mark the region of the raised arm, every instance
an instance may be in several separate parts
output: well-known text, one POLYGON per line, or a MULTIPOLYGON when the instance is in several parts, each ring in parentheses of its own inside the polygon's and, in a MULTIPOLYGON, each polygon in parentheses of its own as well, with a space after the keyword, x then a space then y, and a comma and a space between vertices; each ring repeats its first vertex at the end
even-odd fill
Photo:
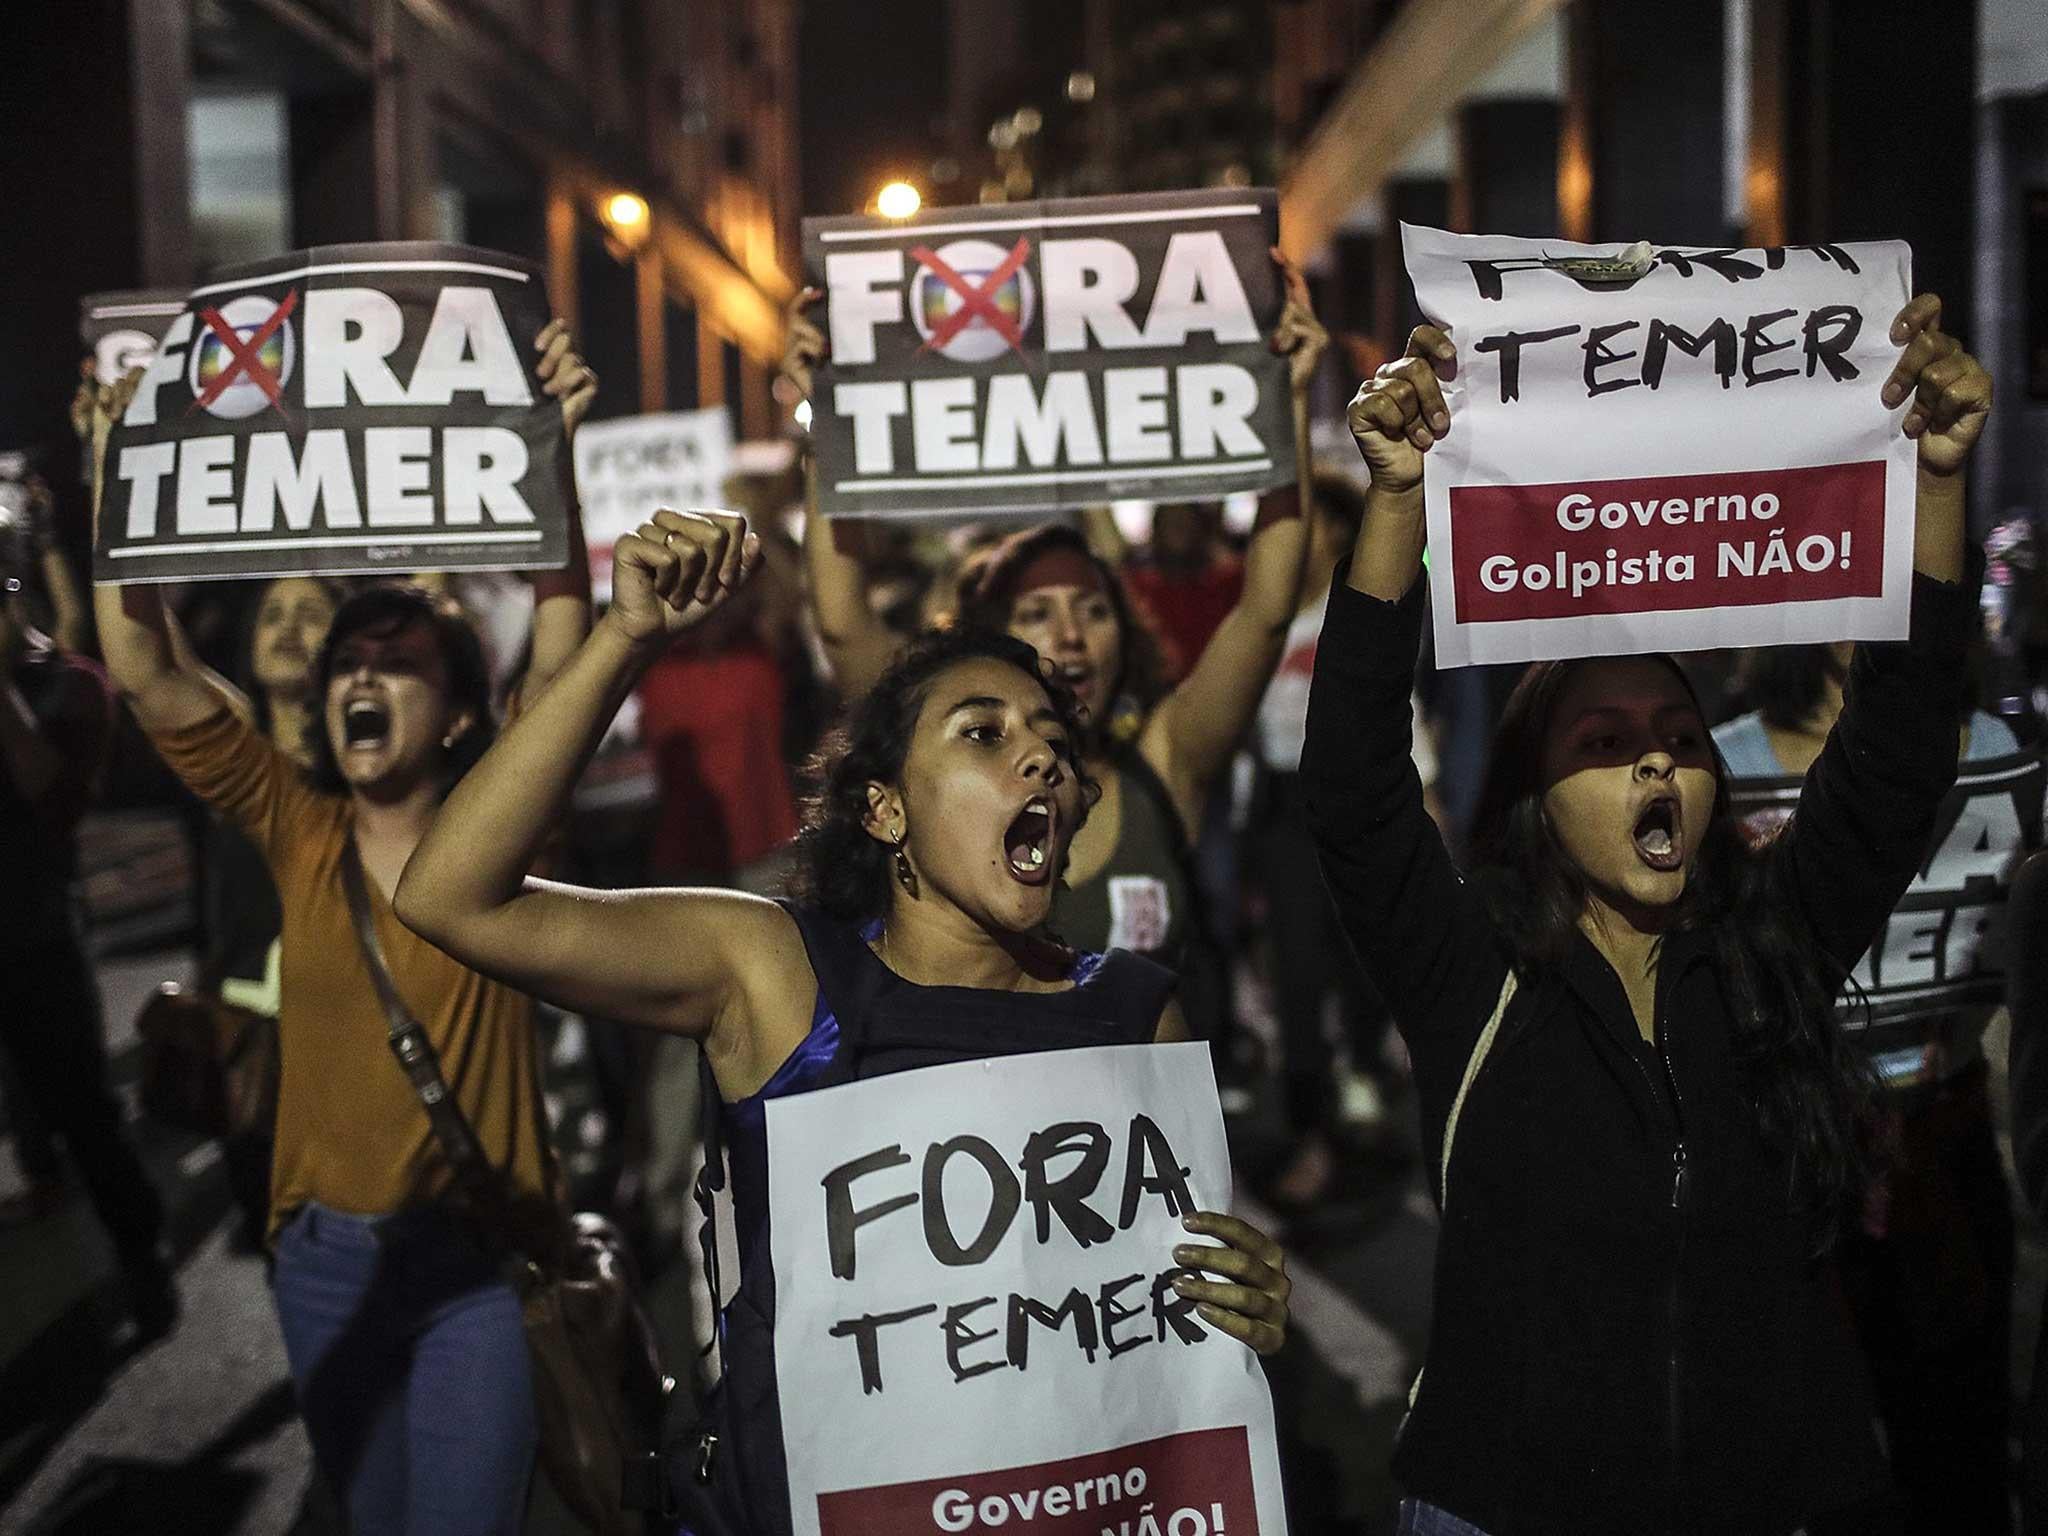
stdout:
MULTIPOLYGON (((872 609, 863 560, 866 523, 856 519, 826 520, 818 514, 815 458, 805 453, 804 565, 815 624, 839 689, 849 699, 863 695, 884 672, 900 648, 900 640, 872 609)), ((781 371, 806 401, 812 398, 815 367, 827 355, 824 335, 805 313, 823 296, 820 290, 808 287, 797 292, 786 312, 786 342, 781 371)))
POLYGON ((1283 651, 1286 633, 1298 609, 1309 541, 1312 475, 1308 425, 1309 389, 1329 337, 1314 315, 1306 282, 1299 270, 1275 248, 1273 256, 1282 271, 1288 299, 1269 345, 1288 358, 1297 479, 1294 486, 1266 497, 1246 556, 1244 590, 1182 682, 1153 713, 1139 742, 1141 752, 1173 793, 1185 822, 1193 826, 1208 788, 1233 753, 1255 714, 1283 651))
POLYGON ((1992 382, 1979 364, 1939 328, 1940 300, 1923 294, 1901 311, 1890 333, 1905 349, 1881 391, 1888 408, 1912 401, 1901 430, 1918 444, 1912 630, 1907 642, 1858 644, 1846 686, 1844 708, 1802 788, 1799 806, 1771 853, 1820 942, 1845 970, 1862 954, 1924 860, 1942 798, 1953 783, 1957 768, 1956 735, 1968 644, 1977 622, 1975 584, 1966 579, 1965 466, 1990 410, 1992 382))
POLYGON ((1372 483, 1346 581, 1334 582, 1315 664, 1301 767, 1309 824, 1346 934, 1384 996, 1411 1049, 1427 1125, 1442 1124, 1472 1047, 1499 994, 1509 962, 1477 895, 1460 880, 1428 811, 1411 753, 1413 676, 1422 629, 1423 454, 1450 426, 1435 370, 1452 368, 1456 356, 1444 333, 1424 326, 1412 338, 1408 353, 1363 386, 1349 408, 1349 425, 1370 468, 1372 483))
MULTIPOLYGON (((590 632, 592 607, 587 546, 580 518, 580 500, 572 484, 568 520, 568 563, 563 569, 533 572, 530 577, 535 599, 530 660, 521 698, 532 698, 551 681, 590 632)), ((570 443, 597 396, 598 378, 577 351, 565 321, 554 319, 538 335, 533 343, 540 356, 536 369, 545 393, 560 401, 566 436, 570 443)))
POLYGON ((718 891, 602 892, 528 879, 524 873, 567 810, 570 794, 606 725, 647 664, 679 633, 715 609, 750 573, 758 547, 741 517, 663 511, 616 547, 613 607, 545 690, 537 693, 449 797, 407 866, 393 900, 402 921, 468 966, 564 1006, 702 1038, 733 1019, 748 969, 800 944, 793 925, 774 904, 718 891))
MULTIPOLYGON (((120 585, 101 584, 94 588, 94 611, 103 659, 113 682, 148 733, 179 730, 205 720, 222 707, 222 699, 206 681, 203 671, 191 664, 189 648, 174 642, 172 624, 162 599, 162 588, 156 584, 120 585)), ((117 384, 93 392, 90 410, 94 520, 100 516, 108 436, 113 424, 126 409, 143 372, 138 368, 117 384)))

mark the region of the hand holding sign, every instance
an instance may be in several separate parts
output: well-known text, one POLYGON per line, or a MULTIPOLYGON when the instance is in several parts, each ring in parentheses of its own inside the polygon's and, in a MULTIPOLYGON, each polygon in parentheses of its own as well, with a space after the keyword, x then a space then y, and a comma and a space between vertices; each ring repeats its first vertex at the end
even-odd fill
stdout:
POLYGON ((542 381, 544 393, 561 401, 565 433, 572 437, 595 401, 598 385, 597 375, 574 349, 574 342, 566 321, 554 317, 536 336, 533 345, 542 355, 536 366, 536 375, 542 381))
POLYGON ((815 367, 826 359, 826 342, 823 332, 807 318, 806 312, 823 297, 823 291, 815 287, 804 287, 792 298, 785 312, 786 337, 784 354, 779 372, 797 388, 801 398, 807 400, 811 397, 815 367))
POLYGON ((1177 1293, 1196 1302, 1198 1315, 1262 1355, 1276 1354, 1285 1341, 1291 1283, 1285 1273, 1285 1253, 1271 1237, 1238 1217, 1209 1212, 1195 1212, 1183 1219, 1188 1230, 1221 1239, 1227 1246, 1184 1244, 1173 1249, 1176 1263, 1227 1277, 1222 1283, 1181 1276, 1172 1282, 1177 1293))
POLYGON ((1982 366, 1952 337, 1940 331, 1941 301, 1938 296, 1923 293, 1912 300, 1893 322, 1891 339, 1907 347, 1883 388, 1884 405, 1895 408, 1911 394, 1916 397, 1903 422, 1903 433, 1919 443, 1919 467, 1934 475, 1949 475, 1960 469, 1980 435, 1991 404, 1992 382, 1982 366))
POLYGON ((637 531, 620 539, 614 551, 612 603, 604 618, 636 651, 658 645, 700 622, 745 584, 758 564, 761 546, 741 515, 715 512, 681 512, 663 509, 637 531))
POLYGON ((1328 333, 1316 317, 1307 281, 1297 265, 1276 245, 1269 252, 1282 274, 1285 302, 1282 313, 1269 342, 1272 351, 1289 359, 1289 381, 1291 393, 1298 399, 1304 396, 1330 340, 1328 333))

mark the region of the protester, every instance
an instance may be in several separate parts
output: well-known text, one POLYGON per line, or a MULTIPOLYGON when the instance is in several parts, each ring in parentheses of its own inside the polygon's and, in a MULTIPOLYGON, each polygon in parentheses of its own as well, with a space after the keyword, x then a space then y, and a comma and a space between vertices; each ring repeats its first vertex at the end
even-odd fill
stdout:
MULTIPOLYGON (((1087 814, 1090 786, 1074 755, 1074 705, 1024 644, 969 629, 914 644, 871 688, 825 765, 822 791, 803 837, 804 900, 785 905, 738 893, 703 889, 604 893, 522 878, 622 697, 653 658, 743 584, 759 551, 742 518, 663 511, 616 546, 613 605, 577 656, 451 796, 408 867, 396 901, 401 920, 467 963, 556 1003, 699 1039, 707 1055, 727 1120, 743 1276, 720 1327, 728 1380, 720 1402, 718 1492, 743 1531, 773 1533, 790 1529, 775 1385, 773 1276, 768 1266, 765 1101, 830 1084, 938 1063, 1058 1047, 1186 1038, 1167 972, 1135 956, 1079 953, 1043 936, 1055 879, 1087 814)), ((1187 1217, 1187 1226, 1230 1246, 1175 1249, 1175 1261, 1224 1277, 1177 1282, 1208 1321, 1264 1353, 1282 1342, 1288 1288, 1278 1247, 1247 1223, 1214 1213, 1187 1217)))
MULTIPOLYGON (((1337 1181, 1340 1133, 1370 1139, 1379 1150, 1394 1150, 1388 1104, 1402 1085, 1387 1061, 1387 1009, 1341 938, 1341 928, 1318 870, 1303 803, 1300 768, 1311 680, 1334 568, 1355 541, 1363 512, 1363 495, 1351 479, 1328 471, 1317 472, 1305 587, 1278 666, 1259 707, 1250 742, 1261 771, 1252 828, 1253 859, 1264 898, 1271 992, 1281 1043, 1281 1109, 1292 1144, 1268 1192, 1289 1213, 1308 1213, 1330 1194, 1337 1181), (1339 1073, 1325 1025, 1325 1006, 1334 993, 1349 1061, 1339 1073)), ((1441 822, 1434 800, 1436 761, 1430 732, 1419 725, 1411 750, 1433 815, 1441 822)))
MULTIPOLYGON (((2011 1525, 2005 1481, 2014 1240, 2012 1194, 2000 1160, 1982 1041, 1994 1004, 1864 1027, 1854 1037, 1880 1087, 1878 1131, 1884 1162, 1860 1217, 1849 1224, 1840 1247, 1844 1286, 1876 1387, 1890 1461, 1907 1503, 1911 1532, 2004 1531, 2011 1525)), ((1802 775, 1811 768, 1840 714, 1855 646, 1840 643, 1758 651, 1745 666, 1749 694, 1760 706, 1713 732, 1727 773, 1735 779, 1802 775)), ((1958 726, 1962 763, 1980 762, 2020 751, 2006 723, 1965 703, 1958 726)), ((1992 830, 1989 855, 2023 856, 2017 820, 1992 830)))
MULTIPOLYGON (((124 1297, 139 1342, 168 1334, 178 1314, 178 1295, 163 1249, 164 1213, 160 1194, 146 1175, 109 1084, 98 986, 84 944, 71 887, 75 864, 74 833, 102 778, 112 733, 112 698, 104 675, 94 663, 58 648, 29 623, 24 592, 34 555, 25 528, 0 528, 0 872, 0 973, 6 976, 7 1002, 0 1010, 0 1048, 9 1057, 9 1095, 17 1094, 33 1129, 59 1137, 113 1246, 124 1297)), ((21 1139, 33 1185, 21 1214, 45 1214, 57 1205, 63 1176, 41 1135, 21 1139)))
MULTIPOLYGON (((1196 921, 1192 848, 1208 793, 1251 721, 1294 614, 1307 544, 1310 462, 1307 443, 1308 388, 1328 337, 1311 310, 1305 279, 1276 252, 1289 296, 1270 345, 1289 359, 1299 482, 1294 492, 1268 498, 1244 559, 1242 592, 1178 687, 1162 691, 1156 646, 1137 620, 1123 582, 1074 529, 1055 523, 1017 533, 976 557, 960 573, 956 616, 962 623, 1004 631, 1034 647, 1078 698, 1087 722, 1079 741, 1082 769, 1103 788, 1101 800, 1073 847, 1070 872, 1056 895, 1051 919, 1062 938, 1084 949, 1125 948, 1178 965, 1196 921)), ((814 518, 807 520, 805 542, 818 625, 842 688, 854 697, 871 688, 901 644, 870 607, 860 561, 814 518)), ((800 312, 816 293, 808 289, 793 306, 785 372, 808 396, 812 369, 824 354, 823 336, 800 312)))
MULTIPOLYGON (((312 670, 321 728, 309 732, 310 772, 261 735, 176 644, 157 586, 97 587, 100 636, 114 678, 158 749, 194 792, 238 825, 265 854, 282 910, 279 1018, 283 1058, 271 1200, 276 1305, 301 1409, 321 1470, 344 1494, 353 1531, 515 1532, 521 1527, 536 1441, 534 1396, 519 1301, 501 1274, 501 1247, 546 1252, 562 1226, 538 1078, 538 1051, 530 1000, 465 969, 393 923, 383 904, 440 800, 487 746, 493 730, 486 670, 477 636, 450 599, 412 587, 370 587, 340 605, 312 670), (341 872, 355 858, 366 875, 378 933, 403 1000, 424 1024, 449 1089, 505 1186, 506 1231, 488 1230, 452 1200, 453 1176, 407 1073, 390 1055, 385 1015, 354 933, 341 872)), ((536 606, 527 691, 539 692, 589 630, 588 576, 572 521, 568 570, 534 575, 536 606)), ((594 398, 595 381, 558 321, 536 337, 537 374, 572 432, 594 398)))
POLYGON ((1463 880, 1426 814, 1410 754, 1409 696, 1420 631, 1424 453, 1453 425, 1437 380, 1457 362, 1450 338, 1429 326, 1353 400, 1349 420, 1373 478, 1366 517, 1320 643, 1303 766, 1309 816, 1347 933, 1387 998, 1410 1049, 1443 1220, 1430 1346, 1393 1465, 1408 1492, 1403 1531, 1622 1533, 1670 1529, 1776 1536, 1880 1493, 1886 1477, 1852 1340, 1819 1260, 1858 1184, 1861 1065, 1832 1018, 1842 980, 1915 874, 1956 765, 1953 728, 1975 598, 1965 578, 1963 466, 1989 412, 1989 377, 1939 326, 1939 300, 1920 296, 1892 324, 1903 355, 1881 390, 1919 450, 1912 641, 1858 647, 1843 712, 1781 836, 1753 857, 1738 833, 1699 708, 1668 657, 1596 658, 1531 667, 1504 714, 1463 880))

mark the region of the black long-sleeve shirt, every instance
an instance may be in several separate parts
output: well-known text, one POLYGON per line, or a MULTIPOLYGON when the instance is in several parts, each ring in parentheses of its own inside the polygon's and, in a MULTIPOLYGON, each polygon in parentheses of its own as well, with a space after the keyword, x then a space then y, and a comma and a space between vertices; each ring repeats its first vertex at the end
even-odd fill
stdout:
MULTIPOLYGON (((1387 999, 1413 1060, 1425 1142, 1435 1157, 1474 1047, 1514 966, 1522 982, 1494 1048, 1461 1106, 1438 1257, 1427 1368, 1397 1451, 1394 1469, 1410 1491, 1498 1535, 1681 1532, 1782 1536, 1814 1513, 1859 1501, 1884 1480, 1862 1372, 1823 1267, 1811 1260, 1816 1235, 1786 1155, 1760 1135, 1733 1061, 1731 1018, 1709 928, 1670 934, 1662 947, 1655 1001, 1660 1053, 1646 1053, 1620 978, 1583 936, 1554 967, 1518 958, 1443 849, 1409 758, 1410 690, 1423 617, 1420 589, 1392 604, 1352 591, 1339 571, 1318 653, 1302 773, 1323 869, 1351 941, 1387 999)), ((1784 863, 1771 882, 1845 972, 1912 880, 1956 768, 1953 723, 1973 598, 1965 588, 1915 579, 1912 641, 1858 647, 1843 715, 1811 774, 1791 823, 1765 856, 1784 863)))

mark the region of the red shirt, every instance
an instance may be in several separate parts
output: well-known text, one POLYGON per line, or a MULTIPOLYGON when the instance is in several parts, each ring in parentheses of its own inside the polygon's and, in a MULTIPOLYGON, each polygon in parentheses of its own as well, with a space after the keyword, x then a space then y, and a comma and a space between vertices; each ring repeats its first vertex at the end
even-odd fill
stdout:
POLYGON ((654 756, 661 800, 653 851, 653 873, 667 879, 722 880, 793 839, 798 822, 783 757, 784 682, 777 661, 759 645, 744 644, 707 653, 674 651, 651 666, 640 686, 643 738, 654 756))
POLYGON ((1129 589, 1153 622, 1163 644, 1169 682, 1178 682, 1196 663, 1216 629, 1239 600, 1244 584, 1243 561, 1236 555, 1224 551, 1195 573, 1169 573, 1150 563, 1127 564, 1123 575, 1129 589))

